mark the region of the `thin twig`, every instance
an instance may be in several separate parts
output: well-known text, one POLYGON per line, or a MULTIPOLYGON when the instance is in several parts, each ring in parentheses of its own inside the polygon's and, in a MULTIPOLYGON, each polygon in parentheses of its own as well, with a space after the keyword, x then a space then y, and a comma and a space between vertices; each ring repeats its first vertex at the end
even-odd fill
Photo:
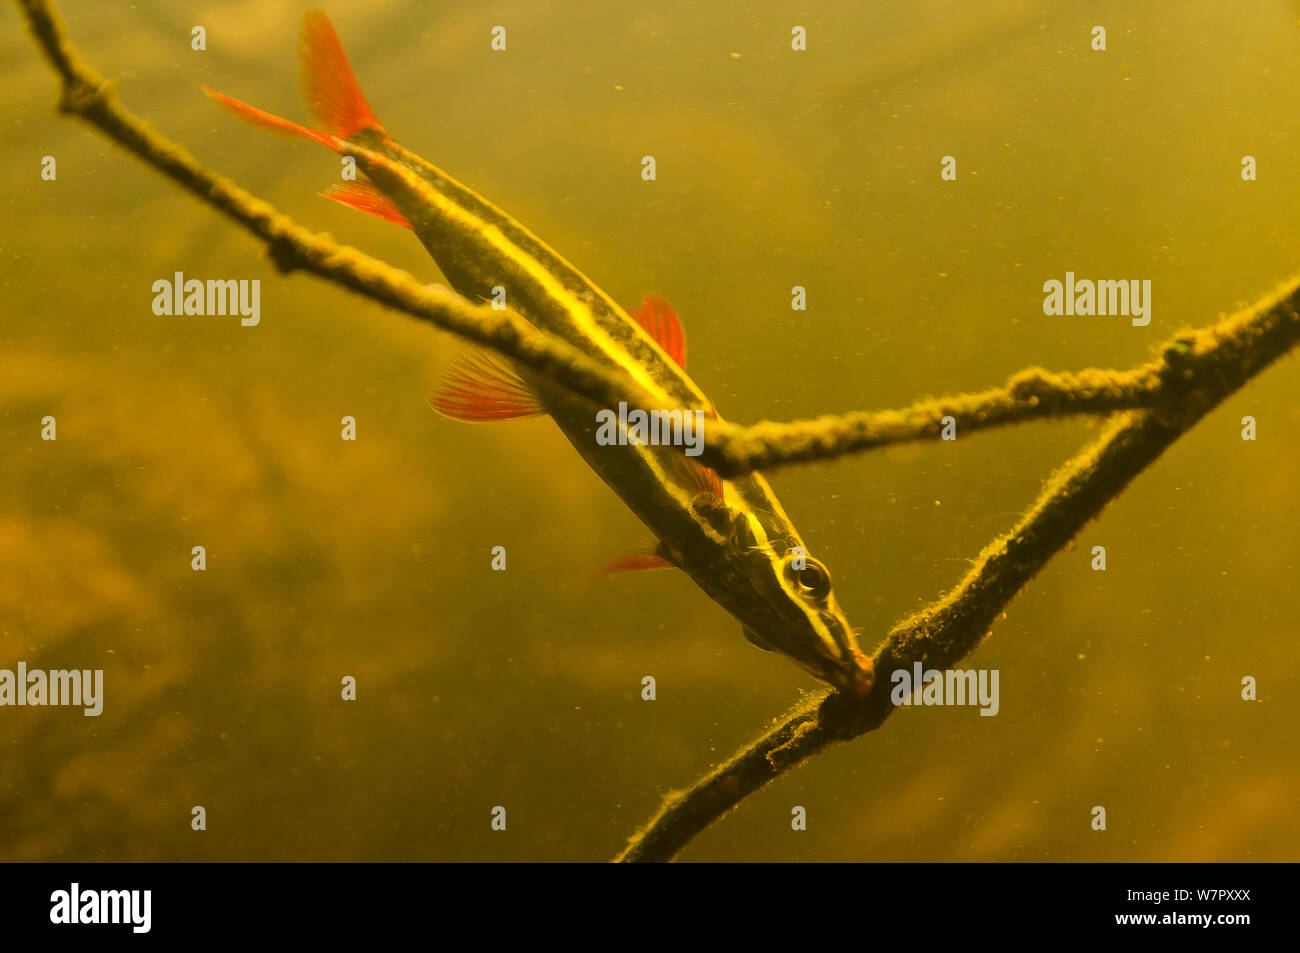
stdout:
POLYGON ((1231 354, 1206 353, 1189 362, 1188 353, 1196 333, 1178 335, 1164 346, 1159 359, 1127 371, 1094 368, 1075 372, 1052 373, 1037 367, 1016 372, 1003 386, 982 392, 923 399, 899 410, 857 412, 782 423, 764 421, 748 426, 712 424, 701 459, 726 477, 788 463, 827 459, 892 444, 940 439, 947 416, 953 418, 959 436, 1026 421, 1083 414, 1104 415, 1123 410, 1152 409, 1164 414, 1186 402, 1231 354))
POLYGON ((1131 371, 1088 369, 1074 373, 1052 373, 1037 367, 1021 370, 1000 387, 981 392, 922 399, 898 410, 863 411, 781 423, 766 421, 723 429, 716 425, 708 434, 702 459, 725 477, 784 464, 827 459, 888 445, 939 439, 947 416, 953 418, 960 435, 1026 421, 1080 414, 1105 414, 1150 406, 1160 395, 1159 365, 1149 364, 1131 371))

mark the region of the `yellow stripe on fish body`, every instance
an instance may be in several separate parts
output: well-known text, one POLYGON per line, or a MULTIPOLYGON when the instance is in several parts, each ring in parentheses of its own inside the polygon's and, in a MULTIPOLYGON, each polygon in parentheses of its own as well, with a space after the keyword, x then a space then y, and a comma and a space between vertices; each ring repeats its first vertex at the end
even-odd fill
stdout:
MULTIPOLYGON (((758 646, 782 652, 820 679, 860 697, 873 686, 873 670, 832 593, 828 571, 810 555, 768 483, 755 473, 724 482, 674 448, 621 440, 609 447, 596 441, 596 407, 529 370, 482 362, 465 368, 444 406, 465 410, 464 419, 505 419, 530 412, 536 403, 510 383, 520 378, 536 391, 541 404, 582 457, 657 536, 659 556, 688 573, 701 588, 743 624, 746 636, 758 646)), ((715 414, 706 396, 652 334, 576 268, 509 215, 431 163, 396 143, 378 122, 357 85, 340 43, 324 14, 312 12, 303 19, 303 94, 319 128, 313 130, 210 91, 221 104, 254 125, 311 139, 353 158, 378 190, 374 195, 339 197, 343 202, 412 227, 454 289, 471 299, 490 296, 494 285, 507 288, 508 306, 542 330, 557 335, 591 357, 621 371, 661 402, 661 409, 715 414)), ((654 565, 654 558, 638 558, 636 566, 654 565)))

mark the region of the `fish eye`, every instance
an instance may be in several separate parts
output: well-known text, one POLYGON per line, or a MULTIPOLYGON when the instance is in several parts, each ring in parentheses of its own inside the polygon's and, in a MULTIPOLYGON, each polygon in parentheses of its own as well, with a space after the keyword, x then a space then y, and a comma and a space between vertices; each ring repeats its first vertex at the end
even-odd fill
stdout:
POLYGON ((794 569, 795 557, 788 558, 786 565, 787 574, 796 583, 803 592, 817 600, 824 600, 829 596, 831 589, 831 581, 829 572, 823 564, 810 556, 802 556, 804 565, 802 569, 794 569))

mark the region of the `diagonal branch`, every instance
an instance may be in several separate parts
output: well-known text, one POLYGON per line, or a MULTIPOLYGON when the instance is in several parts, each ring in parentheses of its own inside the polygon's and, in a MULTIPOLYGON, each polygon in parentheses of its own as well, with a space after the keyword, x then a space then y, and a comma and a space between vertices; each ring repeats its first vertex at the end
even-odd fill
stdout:
POLYGON ((270 205, 201 165, 184 147, 171 141, 124 108, 113 92, 113 85, 84 63, 49 0, 17 0, 31 31, 62 81, 61 110, 88 121, 134 154, 248 230, 266 244, 274 262, 282 271, 302 270, 327 279, 390 308, 431 323, 504 354, 602 406, 615 406, 622 399, 650 408, 658 402, 623 372, 607 369, 556 336, 544 334, 513 313, 477 306, 445 287, 421 285, 411 274, 300 226, 270 205))
POLYGON ((1184 335, 1164 350, 1168 381, 1176 379, 1184 400, 1178 407, 1118 413, 1106 431, 1049 479, 1036 502, 1011 531, 987 545, 959 585, 921 612, 896 624, 873 657, 878 679, 873 692, 857 704, 838 692, 823 692, 794 710, 779 724, 684 791, 670 793, 654 818, 631 839, 617 861, 670 861, 691 839, 749 795, 834 742, 848 740, 879 727, 893 711, 889 674, 921 662, 925 668, 941 669, 952 666, 975 650, 999 615, 1033 576, 1167 447, 1248 380, 1300 342, 1300 281, 1299 277, 1271 297, 1211 327, 1184 335))

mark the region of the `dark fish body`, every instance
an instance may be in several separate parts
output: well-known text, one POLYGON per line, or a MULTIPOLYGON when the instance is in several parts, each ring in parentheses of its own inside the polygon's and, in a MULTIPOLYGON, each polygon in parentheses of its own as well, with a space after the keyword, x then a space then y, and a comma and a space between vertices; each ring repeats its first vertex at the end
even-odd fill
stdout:
MULTIPOLYGON (((393 140, 377 121, 357 86, 336 36, 323 14, 311 13, 303 20, 303 95, 317 122, 313 130, 212 92, 225 106, 255 125, 312 139, 354 159, 370 183, 337 189, 331 197, 413 229, 455 291, 472 300, 495 298, 493 288, 505 288, 507 306, 541 330, 557 336, 595 360, 629 376, 660 402, 654 410, 716 415, 710 400, 686 372, 684 337, 667 302, 649 298, 634 317, 537 236, 473 190, 393 140)), ((831 591, 827 569, 812 558, 767 482, 756 473, 725 481, 675 448, 622 441, 607 446, 597 441, 597 406, 540 376, 486 357, 465 362, 434 406, 451 417, 482 421, 546 413, 590 466, 658 538, 657 558, 688 573, 707 594, 742 622, 746 636, 758 646, 784 653, 818 678, 856 695, 866 694, 872 683, 872 670, 831 591)), ((637 568, 656 565, 654 557, 637 558, 637 568)))

